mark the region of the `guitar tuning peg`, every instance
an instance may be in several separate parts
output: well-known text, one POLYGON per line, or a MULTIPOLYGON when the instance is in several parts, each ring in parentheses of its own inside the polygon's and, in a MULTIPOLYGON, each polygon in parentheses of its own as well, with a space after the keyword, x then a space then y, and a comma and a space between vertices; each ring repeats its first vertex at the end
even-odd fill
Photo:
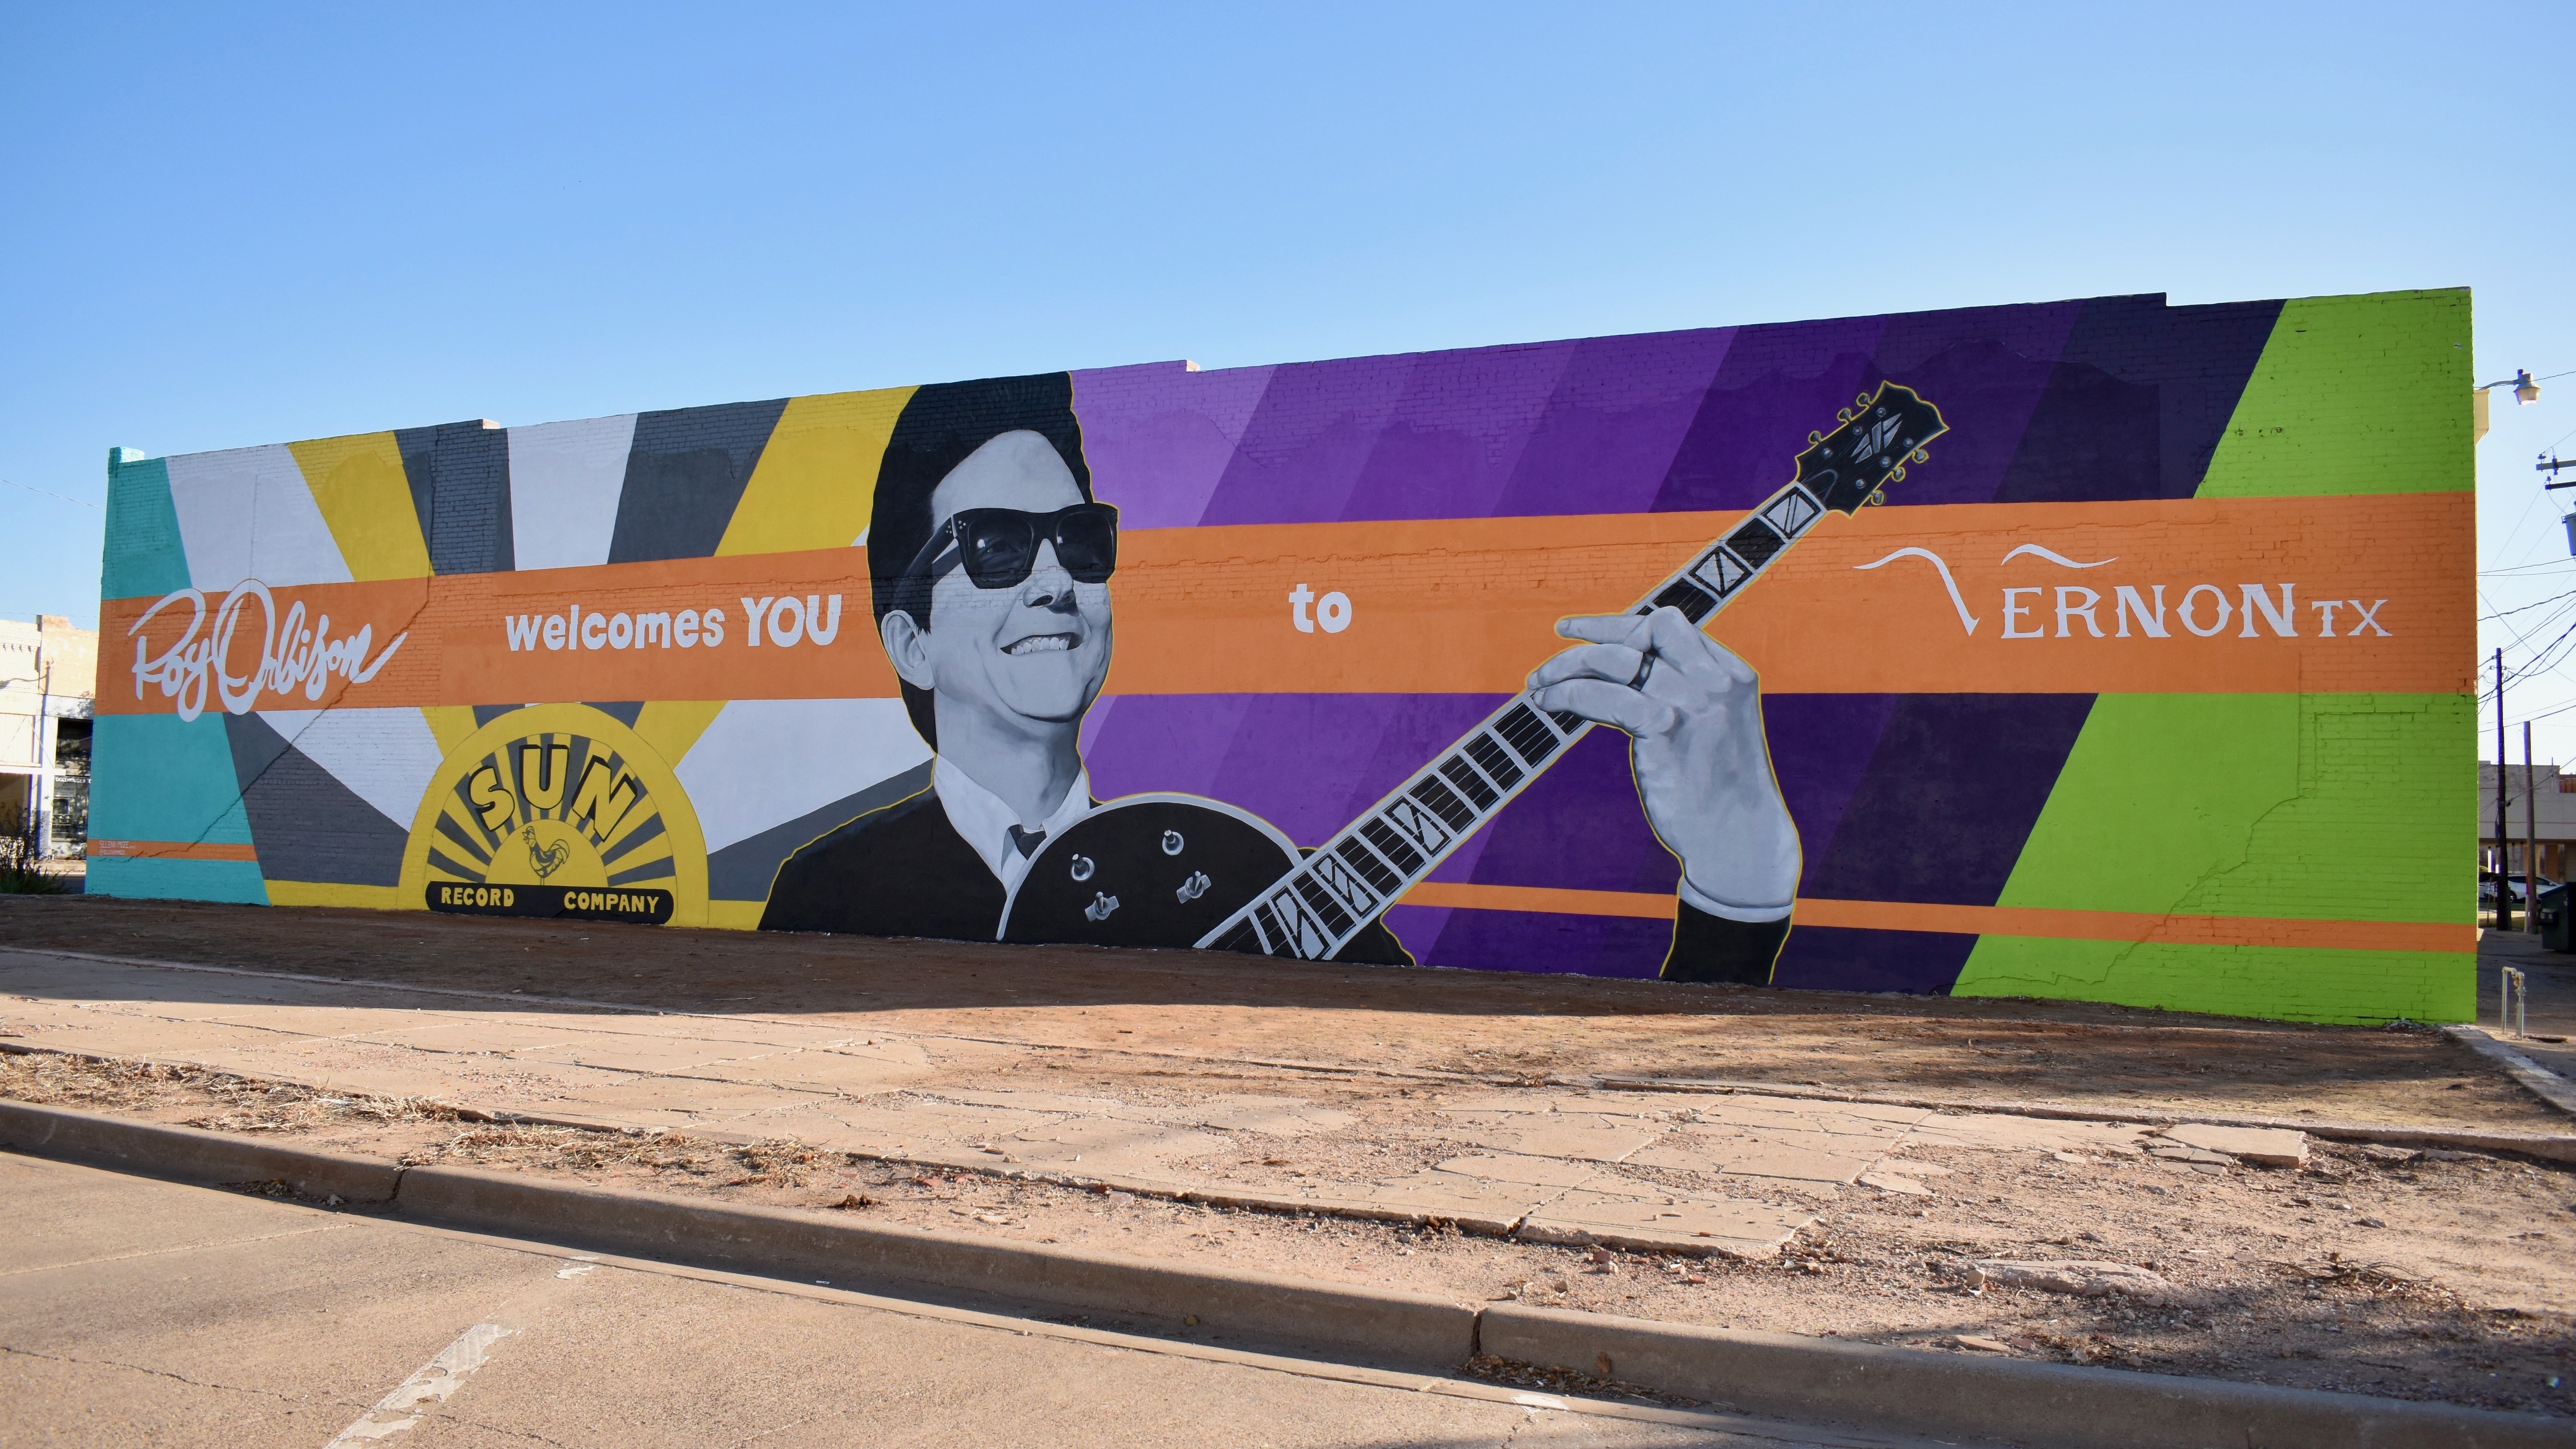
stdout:
POLYGON ((1928 463, 1929 459, 1928 450, 1918 448, 1912 453, 1910 461, 1917 464, 1928 463))
POLYGON ((1857 395, 1855 401, 1854 407, 1868 407, 1872 399, 1872 395, 1866 391, 1857 395))
POLYGON ((1883 490, 1873 491, 1865 501, 1868 506, 1882 506, 1886 503, 1883 490))
POLYGON ((1807 436, 1807 441, 1810 446, 1820 443, 1824 437, 1820 432, 1812 431, 1807 436))
POLYGON ((1905 468, 1899 464, 1890 471, 1889 481, 1903 482, 1906 476, 1905 468))
POLYGON ((1850 409, 1845 408, 1837 410, 1837 418, 1839 423, 1849 423, 1852 419, 1853 415, 1850 409))

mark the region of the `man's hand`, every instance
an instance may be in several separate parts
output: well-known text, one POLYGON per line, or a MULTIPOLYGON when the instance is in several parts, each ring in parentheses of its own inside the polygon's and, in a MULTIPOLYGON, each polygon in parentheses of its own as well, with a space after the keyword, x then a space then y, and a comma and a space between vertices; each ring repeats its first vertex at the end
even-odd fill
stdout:
POLYGON ((1740 920, 1777 919, 1793 904, 1800 867, 1799 839, 1770 767, 1755 671, 1668 606, 1646 615, 1579 616, 1559 621, 1561 636, 1586 641, 1551 658, 1529 677, 1541 709, 1564 711, 1623 730, 1632 737, 1632 768, 1650 826, 1683 863, 1683 897, 1699 908, 1740 920))

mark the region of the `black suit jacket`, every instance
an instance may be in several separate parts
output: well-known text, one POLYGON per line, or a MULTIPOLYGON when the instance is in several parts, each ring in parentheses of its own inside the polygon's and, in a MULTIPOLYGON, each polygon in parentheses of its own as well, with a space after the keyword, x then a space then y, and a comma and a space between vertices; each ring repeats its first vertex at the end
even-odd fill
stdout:
MULTIPOLYGON (((1007 894, 981 856, 955 831, 933 787, 924 790, 852 820, 799 848, 779 867, 760 924, 761 929, 986 941, 995 940, 1007 894)), ((1790 922, 1740 924, 1679 903, 1673 943, 1661 973, 1664 980, 1767 984, 1790 922)), ((1381 918, 1352 941, 1335 959, 1374 964, 1416 964, 1381 918)))

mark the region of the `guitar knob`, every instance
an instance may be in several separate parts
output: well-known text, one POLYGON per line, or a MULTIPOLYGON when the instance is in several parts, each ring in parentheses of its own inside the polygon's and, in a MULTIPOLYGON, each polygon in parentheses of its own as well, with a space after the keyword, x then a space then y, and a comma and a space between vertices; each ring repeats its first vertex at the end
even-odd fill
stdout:
POLYGON ((1094 875, 1096 867, 1094 861, 1089 857, 1078 854, 1072 857, 1070 868, 1071 878, 1077 882, 1087 881, 1094 875))
POLYGON ((1168 856, 1177 856, 1183 851, 1185 844, 1184 837, 1177 831, 1168 829, 1162 833, 1161 846, 1164 853, 1168 856))

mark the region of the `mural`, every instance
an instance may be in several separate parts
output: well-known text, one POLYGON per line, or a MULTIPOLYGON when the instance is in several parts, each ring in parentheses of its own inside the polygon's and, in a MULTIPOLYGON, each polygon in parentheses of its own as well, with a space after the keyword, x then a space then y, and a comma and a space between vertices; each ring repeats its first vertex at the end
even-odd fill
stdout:
POLYGON ((528 427, 461 424, 164 459, 113 453, 103 635, 122 656, 100 689, 91 889, 103 893, 967 939, 1198 948, 1255 955, 1852 989, 2067 996, 2323 1020, 2465 1018, 2472 988, 2472 560, 2465 293, 2431 292, 2184 308, 2135 297, 1204 372, 1176 363, 788 399, 528 427))

